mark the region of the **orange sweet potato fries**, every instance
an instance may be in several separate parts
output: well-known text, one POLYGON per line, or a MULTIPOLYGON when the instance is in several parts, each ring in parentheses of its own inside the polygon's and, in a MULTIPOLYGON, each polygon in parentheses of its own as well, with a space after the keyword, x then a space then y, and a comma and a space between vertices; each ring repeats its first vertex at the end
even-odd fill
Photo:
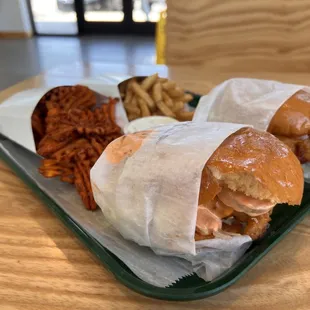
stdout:
POLYGON ((122 135, 121 129, 115 122, 115 105, 117 102, 117 98, 108 98, 108 103, 96 108, 96 97, 95 93, 85 86, 77 85, 75 86, 64 86, 55 88, 48 92, 39 102, 32 116, 32 125, 37 148, 37 153, 44 157, 39 170, 42 175, 48 178, 55 177, 59 177, 62 181, 74 184, 86 208, 90 210, 95 210, 97 206, 94 200, 91 188, 90 177, 90 170, 103 151, 110 142, 122 135))

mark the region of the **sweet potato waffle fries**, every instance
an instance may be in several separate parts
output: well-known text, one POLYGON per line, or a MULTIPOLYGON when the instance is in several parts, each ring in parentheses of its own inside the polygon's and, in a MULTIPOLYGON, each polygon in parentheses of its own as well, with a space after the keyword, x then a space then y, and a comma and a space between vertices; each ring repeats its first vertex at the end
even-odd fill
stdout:
POLYGON ((122 135, 122 131, 115 121, 115 106, 117 99, 108 98, 108 102, 96 108, 96 94, 87 87, 79 85, 75 86, 64 86, 55 88, 45 94, 38 104, 32 116, 32 126, 37 148, 37 153, 44 157, 39 170, 42 175, 48 178, 59 177, 62 181, 74 184, 86 208, 94 211, 97 207, 93 197, 90 180, 90 170, 108 144, 113 140, 122 135))

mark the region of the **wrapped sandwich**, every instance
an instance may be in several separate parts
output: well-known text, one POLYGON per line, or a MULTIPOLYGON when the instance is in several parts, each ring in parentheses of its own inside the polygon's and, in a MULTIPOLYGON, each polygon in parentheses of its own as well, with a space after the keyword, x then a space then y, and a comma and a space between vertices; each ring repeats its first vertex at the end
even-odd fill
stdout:
POLYGON ((288 145, 297 156, 302 164, 310 162, 310 93, 303 90, 300 90, 284 102, 284 103, 275 114, 268 127, 267 131, 277 136, 281 140, 288 145))
POLYGON ((201 123, 185 122, 158 127, 152 130, 126 135, 110 143, 91 171, 91 181, 95 199, 107 220, 127 239, 132 240, 141 245, 151 247, 157 254, 172 255, 196 255, 196 243, 199 247, 210 246, 212 240, 227 239, 225 251, 235 251, 245 242, 262 237, 267 229, 274 206, 279 203, 300 204, 303 191, 303 175, 299 161, 290 149, 283 143, 272 135, 243 125, 222 123, 201 123))
POLYGON ((303 177, 301 167, 296 157, 285 145, 266 132, 262 132, 249 128, 243 128, 226 138, 208 160, 203 170, 199 196, 196 229, 196 239, 213 238, 219 230, 248 235, 254 240, 263 236, 271 219, 270 216, 275 205, 279 203, 287 203, 291 205, 300 205, 303 191, 303 177))
POLYGON ((255 129, 266 130, 275 135, 281 140, 287 144, 297 156, 302 164, 310 162, 310 89, 304 86, 280 83, 281 82, 251 79, 238 78, 227 81, 217 86, 207 95, 201 98, 194 117, 194 121, 225 122, 240 123, 253 125, 255 129))

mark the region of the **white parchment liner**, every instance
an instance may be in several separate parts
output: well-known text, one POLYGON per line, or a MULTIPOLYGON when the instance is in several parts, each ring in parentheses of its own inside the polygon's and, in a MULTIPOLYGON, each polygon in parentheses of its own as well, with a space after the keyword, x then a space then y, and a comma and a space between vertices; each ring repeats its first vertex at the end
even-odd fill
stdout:
POLYGON ((195 242, 194 239, 201 175, 205 163, 226 137, 245 126, 240 124, 206 123, 197 124, 190 122, 186 122, 157 127, 144 141, 142 145, 131 157, 127 157, 117 164, 110 164, 105 151, 91 170, 91 179, 94 196, 106 219, 126 239, 134 241, 140 245, 151 247, 156 254, 182 257, 192 262, 194 269, 206 280, 210 280, 217 276, 228 268, 243 254, 250 244, 251 238, 247 236, 237 236, 226 239, 217 239, 195 242))
MULTIPOLYGON (((275 81, 244 78, 233 78, 222 83, 212 89, 208 95, 201 97, 193 118, 193 122, 226 122, 242 124, 251 124, 254 128, 266 131, 272 118, 285 101, 297 92, 302 89, 310 93, 310 87, 301 85, 287 84, 275 81)), ((310 164, 303 165, 305 181, 310 182, 310 164)))
MULTIPOLYGON (((42 88, 35 88, 26 90, 15 94, 4 101, 0 105, 0 133, 29 150, 36 153, 35 143, 31 123, 31 116, 39 100, 49 91, 55 87, 44 87, 42 88)), ((97 103, 99 104, 104 103, 106 97, 120 97, 118 86, 119 81, 113 76, 106 76, 105 81, 97 81, 94 79, 86 79, 79 84, 87 86, 95 92, 97 97, 97 103)), ((123 106, 121 102, 116 104, 115 116, 117 124, 122 128, 123 128, 129 123, 123 106)))

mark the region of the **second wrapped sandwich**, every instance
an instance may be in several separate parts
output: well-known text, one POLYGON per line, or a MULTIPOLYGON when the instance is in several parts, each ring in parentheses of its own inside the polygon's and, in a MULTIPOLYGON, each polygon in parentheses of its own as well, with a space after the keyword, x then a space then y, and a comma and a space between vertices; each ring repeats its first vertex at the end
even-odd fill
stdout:
POLYGON ((274 81, 252 79, 240 78, 235 78, 224 82, 216 87, 207 95, 201 98, 194 116, 194 122, 206 121, 211 122, 226 122, 248 124, 259 130, 266 130, 275 135, 281 140, 287 144, 297 156, 302 164, 310 162, 310 88, 305 86, 281 83, 274 81))
POLYGON ((303 179, 302 170, 298 160, 290 149, 283 143, 270 134, 237 124, 209 123, 197 124, 189 122, 180 124, 173 124, 157 128, 153 130, 124 136, 112 142, 103 153, 91 171, 91 180, 95 199, 107 220, 126 238, 153 249, 156 253, 165 255, 196 254, 196 241, 200 240, 199 247, 208 246, 210 241, 218 239, 230 239, 224 251, 237 251, 245 241, 261 237, 266 230, 273 207, 278 203, 300 204, 303 190, 303 179))

